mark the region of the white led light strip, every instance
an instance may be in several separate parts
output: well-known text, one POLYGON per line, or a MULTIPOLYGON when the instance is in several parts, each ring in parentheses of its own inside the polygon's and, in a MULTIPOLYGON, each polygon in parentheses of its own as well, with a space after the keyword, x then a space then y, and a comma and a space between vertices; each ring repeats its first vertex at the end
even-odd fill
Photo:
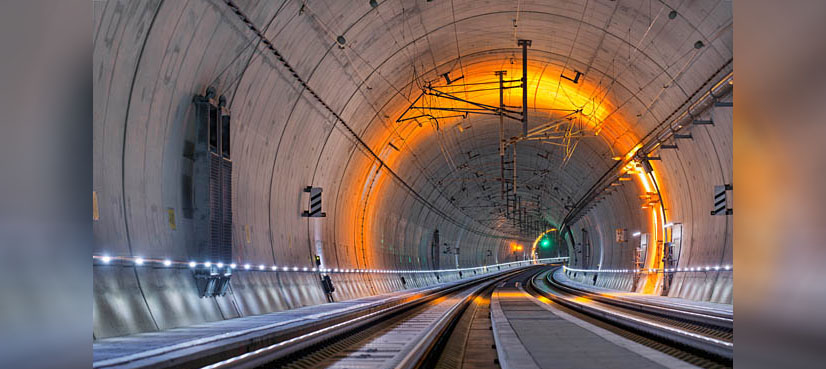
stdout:
POLYGON ((147 267, 167 267, 188 268, 192 269, 217 267, 219 269, 227 268, 232 270, 237 269, 251 271, 274 272, 278 271, 287 272, 312 272, 335 273, 431 273, 435 272, 440 273, 481 270, 486 272, 489 268, 515 266, 546 263, 568 261, 567 257, 519 261, 477 267, 431 270, 399 270, 365 269, 314 268, 292 266, 294 267, 245 263, 240 265, 235 263, 227 264, 218 262, 174 261, 167 259, 154 259, 138 257, 98 255, 93 255, 93 262, 106 265, 116 262, 124 266, 147 267))
POLYGON ((637 269, 579 269, 562 266, 565 271, 581 272, 590 273, 666 273, 689 272, 733 271, 733 267, 730 265, 716 265, 714 266, 693 267, 685 268, 673 268, 655 269, 651 268, 637 269))

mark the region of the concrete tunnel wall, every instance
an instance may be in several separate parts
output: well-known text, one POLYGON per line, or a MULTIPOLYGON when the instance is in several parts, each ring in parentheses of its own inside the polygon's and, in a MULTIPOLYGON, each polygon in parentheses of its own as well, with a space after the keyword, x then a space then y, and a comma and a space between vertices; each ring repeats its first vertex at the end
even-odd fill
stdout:
MULTIPOLYGON (((393 158, 383 152, 392 135, 387 118, 397 116, 408 102, 394 87, 410 83, 410 65, 394 34, 414 33, 430 47, 420 53, 437 66, 455 65, 457 46, 451 18, 465 22, 461 33, 469 42, 461 46, 469 64, 508 57, 511 34, 489 36, 491 20, 510 20, 513 6, 502 2, 456 2, 452 13, 448 3, 411 4, 404 13, 396 2, 381 2, 392 10, 378 14, 365 2, 308 3, 304 12, 300 2, 237 2, 254 23, 259 26, 301 76, 430 206, 426 206, 384 170, 365 193, 377 162, 286 71, 221 0, 193 2, 152 0, 94 2, 94 188, 100 215, 94 223, 95 255, 137 256, 187 261, 194 253, 191 220, 184 217, 183 177, 191 173, 191 161, 183 156, 186 142, 194 135, 191 98, 213 85, 227 99, 232 118, 233 176, 233 255, 238 261, 284 266, 309 266, 319 243, 326 268, 431 269, 430 236, 439 228, 441 242, 460 249, 459 266, 465 267, 512 261, 509 243, 530 241, 481 224, 451 201, 409 157, 393 158), (324 188, 324 219, 309 219, 298 216, 305 206, 301 191, 307 184, 324 188), (359 56, 338 49, 335 30, 347 35, 347 47, 358 47, 359 56), (170 227, 168 212, 171 208, 176 218, 175 230, 170 227), (405 23, 415 14, 418 25, 405 23)), ((314 274, 235 272, 227 297, 198 299, 190 270, 94 265, 94 336, 102 338, 288 309, 325 302, 314 274)), ((707 228, 705 204, 711 202, 705 187, 718 180, 713 171, 694 177, 705 165, 709 147, 717 147, 722 167, 731 162, 729 139, 699 137, 693 142, 707 147, 663 154, 660 178, 668 188, 672 218, 697 227, 685 231, 682 262, 731 261, 731 226, 707 228), (721 240, 720 229, 730 233, 721 240)), ((623 30, 627 21, 639 32, 636 9, 601 1, 589 2, 594 11, 580 18, 580 5, 530 1, 523 4, 525 27, 533 39, 541 41, 551 27, 562 38, 535 44, 532 54, 555 68, 576 38, 570 30, 579 18, 589 22, 571 60, 584 64, 601 42, 596 23, 623 30), (611 7, 622 16, 608 17, 611 7)), ((635 127, 621 125, 646 104, 637 95, 655 97, 650 80, 660 81, 658 55, 648 55, 623 77, 613 100, 629 100, 604 129, 616 142, 642 136, 686 97, 677 93, 666 92, 635 127)), ((722 20, 703 17, 720 3, 707 1, 680 8, 679 31, 656 39, 662 54, 684 48, 682 43, 670 46, 671 37, 708 39, 715 52, 702 54, 693 68, 676 83, 684 90, 693 90, 730 55, 730 40, 711 37, 722 20)), ((637 194, 628 189, 623 201, 605 203, 584 219, 593 236, 602 233, 603 265, 628 265, 622 250, 610 246, 616 223, 630 228, 644 222, 635 211, 637 194)), ((348 274, 335 277, 337 299, 341 300, 435 283, 433 275, 408 275, 403 287, 397 274, 348 274)), ((611 163, 605 148, 588 144, 573 158, 558 187, 573 199, 611 163)), ((730 280, 711 283, 685 275, 671 294, 692 298, 730 301, 730 280)), ((442 165, 427 171, 433 176, 449 169, 432 157, 422 158, 423 165, 442 165)), ((439 267, 455 267, 454 255, 440 254, 439 267)), ((418 146, 425 152, 436 152, 431 140, 418 146)), ((565 212, 560 205, 552 217, 558 222, 565 212)), ((459 277, 454 273, 443 275, 441 282, 459 277)), ((602 66, 607 56, 590 57, 602 66)), ((718 125, 709 129, 725 129, 724 115, 718 125)), ((439 67, 428 72, 438 77, 439 67)))
MULTIPOLYGON (((732 148, 733 124, 731 107, 717 107, 713 106, 697 116, 697 120, 712 120, 714 125, 693 126, 690 130, 693 139, 677 141, 679 149, 660 149, 657 153, 662 159, 652 163, 659 187, 663 189, 667 221, 681 225, 682 231, 678 268, 703 268, 707 266, 733 265, 732 217, 727 215, 711 215, 714 185, 732 184, 732 148)), ((591 242, 589 269, 602 269, 626 269, 631 268, 635 250, 640 244, 640 237, 630 237, 633 231, 648 232, 647 211, 641 210, 640 189, 624 186, 622 190, 611 195, 573 226, 575 241, 582 245, 581 228, 589 231, 591 242), (618 228, 628 229, 628 242, 617 243, 614 231, 618 228)), ((733 303, 733 280, 731 271, 703 271, 675 273, 667 296, 724 303, 733 303)), ((633 273, 607 274, 597 274, 595 286, 630 291, 636 290, 633 273)), ((577 273, 574 279, 594 284, 594 273, 577 273)), ((732 94, 727 94, 721 101, 732 101, 732 94)))
MULTIPOLYGON (((210 85, 226 96, 233 120, 234 256, 239 260, 286 266, 311 266, 315 242, 322 242, 325 268, 426 269, 433 229, 439 229, 442 241, 461 249, 459 265, 475 266, 506 259, 506 244, 501 234, 487 235, 466 231, 425 207, 391 180, 381 194, 384 207, 373 215, 382 226, 370 230, 382 244, 368 246, 370 253, 365 254, 357 243, 358 198, 348 186, 358 180, 359 166, 372 166, 372 160, 359 150, 342 131, 333 128, 329 117, 302 94, 296 83, 274 66, 272 59, 255 52, 251 36, 216 2, 201 3, 145 1, 96 4, 95 91, 95 166, 94 188, 99 200, 99 219, 94 222, 95 254, 135 256, 188 260, 192 253, 191 220, 183 217, 182 176, 192 169, 183 154, 185 142, 193 133, 192 97, 210 85), (301 189, 310 184, 324 188, 324 205, 328 218, 309 219, 298 216, 304 206, 301 189), (167 210, 176 211, 176 230, 170 228, 167 210), (482 260, 488 249, 496 254, 493 260, 482 260), (322 228, 318 240, 315 227, 322 228)), ((289 309, 326 301, 314 274, 236 272, 231 281, 232 292, 225 297, 198 299, 190 270, 94 266, 94 335, 98 338, 162 329, 202 322, 289 309)), ((300 74, 326 82, 315 87, 329 90, 323 94, 333 106, 345 106, 338 98, 362 99, 366 97, 338 92, 357 89, 345 74, 315 76, 314 70, 333 74, 337 68, 323 66, 340 60, 324 58, 325 44, 305 38, 314 33, 306 23, 285 21, 278 33, 307 45, 291 55, 300 74)), ((403 289, 398 275, 335 275, 336 298, 342 300, 403 289)), ((248 11, 260 25, 278 10, 265 2, 248 4, 248 11)), ((436 283, 434 275, 407 275, 407 288, 436 283)), ((442 255, 441 268, 456 266, 452 255, 442 255)), ((442 208, 447 208, 436 193, 423 195, 442 208)), ((461 213, 447 211, 451 217, 474 227, 461 213)), ((457 279, 458 273, 445 273, 440 281, 457 279)), ((342 116, 351 117, 360 113, 344 109, 342 116)), ((362 102, 346 106, 370 106, 362 102)))

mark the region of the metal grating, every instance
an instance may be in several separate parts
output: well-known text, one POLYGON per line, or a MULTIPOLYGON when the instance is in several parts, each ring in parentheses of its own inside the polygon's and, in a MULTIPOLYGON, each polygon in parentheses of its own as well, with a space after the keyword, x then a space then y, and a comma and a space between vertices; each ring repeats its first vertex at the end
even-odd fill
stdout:
POLYGON ((232 260, 232 164, 229 147, 230 135, 230 119, 225 107, 226 99, 221 95, 216 102, 214 89, 210 87, 204 96, 195 96, 197 137, 193 147, 193 168, 191 177, 184 176, 184 213, 186 218, 187 208, 191 208, 189 216, 193 218, 194 232, 193 236, 197 250, 194 258, 214 262, 213 266, 207 270, 195 270, 194 273, 200 296, 209 296, 224 295, 232 271, 227 267, 217 267, 219 263, 229 264, 232 260), (191 199, 191 205, 187 207, 187 198, 191 199), (187 193, 187 187, 192 193, 187 193))
POLYGON ((209 260, 220 261, 224 260, 220 257, 224 254, 222 251, 222 225, 223 221, 222 212, 222 203, 221 158, 214 154, 210 154, 209 192, 209 206, 210 210, 209 217, 209 237, 208 256, 209 260))
POLYGON ((220 242, 221 250, 220 260, 228 261, 232 260, 232 224, 233 220, 232 203, 232 186, 231 182, 232 172, 232 162, 225 159, 221 159, 222 165, 222 192, 221 201, 222 217, 221 221, 222 235, 220 242))

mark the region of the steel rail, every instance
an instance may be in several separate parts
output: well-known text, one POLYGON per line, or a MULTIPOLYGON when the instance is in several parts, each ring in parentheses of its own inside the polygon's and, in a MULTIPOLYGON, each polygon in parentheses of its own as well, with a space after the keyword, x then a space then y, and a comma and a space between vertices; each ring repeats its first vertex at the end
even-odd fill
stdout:
POLYGON ((567 285, 555 278, 552 273, 548 273, 546 277, 547 281, 555 287, 571 294, 588 298, 593 300, 628 309, 673 319, 683 320, 698 324, 711 326, 721 330, 733 330, 733 318, 729 315, 708 311, 703 311, 670 305, 654 303, 628 299, 617 296, 608 296, 567 285))
MULTIPOLYGON (((342 322, 249 352, 203 367, 207 369, 232 368, 255 368, 286 357, 319 344, 332 340, 343 335, 379 322, 392 316, 406 312, 438 298, 467 289, 480 284, 484 286, 525 270, 520 268, 477 279, 441 290, 434 293, 342 322)), ((429 332, 425 339, 415 346, 410 352, 405 354, 398 366, 415 368, 425 358, 421 355, 424 350, 429 351, 440 335, 429 332)), ((444 316, 433 326, 441 334, 449 324, 448 317, 444 316)), ((448 311, 454 316, 462 311, 455 306, 448 311)), ((458 304, 468 303, 470 299, 466 298, 458 304)))
POLYGON ((513 272, 504 275, 491 281, 487 281, 480 286, 477 286, 475 290, 466 296, 458 303, 452 306, 432 327, 421 340, 418 341, 415 347, 410 350, 399 362, 394 365, 395 368, 411 369, 416 368, 423 367, 429 354, 436 346, 438 341, 446 332, 451 324, 458 319, 472 300, 478 296, 479 292, 503 279, 507 278, 519 272, 513 272))
MULTIPOLYGON (((575 301, 561 294, 577 295, 558 291, 555 293, 546 291, 539 287, 536 281, 538 275, 531 278, 531 285, 537 293, 559 304, 585 314, 607 322, 618 327, 642 333, 660 340, 684 347, 722 359, 727 362, 733 362, 733 343, 692 332, 676 327, 639 318, 616 311, 611 311, 575 301)), ((555 282, 551 282, 553 288, 562 289, 555 282)))

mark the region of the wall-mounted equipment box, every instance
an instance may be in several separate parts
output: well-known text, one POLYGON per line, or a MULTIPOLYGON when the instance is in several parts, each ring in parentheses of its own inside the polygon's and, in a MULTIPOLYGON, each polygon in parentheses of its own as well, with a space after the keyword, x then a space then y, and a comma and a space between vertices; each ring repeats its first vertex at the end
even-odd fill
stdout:
POLYGON ((620 243, 627 242, 627 229, 623 228, 617 228, 615 232, 615 238, 617 243, 620 243))
POLYGON ((198 269, 194 271, 199 293, 202 297, 216 296, 225 294, 231 274, 229 267, 219 270, 216 264, 230 265, 232 258, 232 164, 230 148, 230 117, 224 95, 215 100, 215 88, 209 87, 204 95, 196 95, 193 100, 195 107, 196 141, 193 150, 193 165, 192 186, 194 235, 197 259, 211 262, 212 266, 207 269, 198 269))

